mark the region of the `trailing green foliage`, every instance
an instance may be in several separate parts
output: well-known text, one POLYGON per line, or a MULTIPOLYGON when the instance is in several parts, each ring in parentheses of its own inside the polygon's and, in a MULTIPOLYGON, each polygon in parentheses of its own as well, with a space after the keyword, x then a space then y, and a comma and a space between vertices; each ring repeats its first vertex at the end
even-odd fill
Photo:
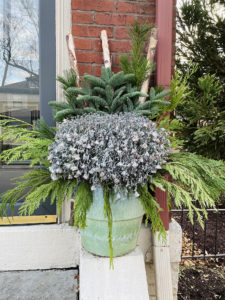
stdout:
POLYGON ((148 61, 146 57, 143 53, 144 47, 149 35, 150 31, 153 27, 153 24, 147 25, 141 25, 136 20, 130 28, 129 33, 131 41, 131 50, 129 54, 123 55, 119 57, 121 67, 125 74, 135 74, 135 85, 140 88, 142 83, 146 78, 151 70, 154 68, 154 64, 148 67, 148 61))
POLYGON ((26 197, 23 198, 24 202, 21 207, 20 210, 20 214, 23 215, 31 215, 36 211, 34 210, 38 209, 41 203, 46 201, 47 197, 51 199, 51 203, 52 205, 55 201, 56 202, 57 212, 59 215, 61 212, 62 205, 66 198, 70 199, 74 190, 76 186, 76 180, 67 181, 65 180, 59 180, 55 181, 51 181, 47 183, 38 185, 33 191, 33 189, 26 194, 26 197))
POLYGON ((87 212, 90 208, 93 201, 93 195, 92 193, 90 184, 89 184, 85 182, 81 182, 78 186, 75 195, 74 214, 74 225, 77 226, 82 229, 85 229, 86 225, 86 214, 87 212))
POLYGON ((17 202, 23 201, 19 211, 20 215, 32 215, 39 207, 41 203, 46 201, 47 198, 50 198, 51 205, 56 201, 57 211, 60 215, 62 205, 65 199, 65 198, 70 199, 74 190, 76 186, 76 180, 67 181, 62 179, 54 181, 52 181, 50 176, 50 172, 47 170, 39 168, 35 168, 35 169, 28 172, 24 175, 16 178, 13 184, 15 187, 7 191, 1 195, 0 212, 0 217, 6 216, 6 210, 9 205, 14 213, 14 208, 17 202))
POLYGON ((112 214, 110 202, 110 198, 113 202, 114 198, 113 188, 109 186, 105 185, 104 188, 104 207, 105 217, 108 221, 108 231, 109 229, 108 238, 109 247, 110 257, 110 267, 113 268, 114 268, 113 263, 113 254, 112 235, 112 214))
POLYGON ((45 139, 54 140, 56 132, 56 128, 54 127, 49 127, 43 117, 41 117, 41 118, 35 121, 33 126, 33 130, 38 132, 39 133, 39 137, 43 139, 43 138, 45 139))
POLYGON ((148 188, 148 184, 147 184, 143 186, 139 185, 137 190, 139 195, 139 199, 142 204, 143 207, 146 214, 146 226, 149 220, 151 222, 151 226, 153 233, 159 232, 159 234, 162 238, 164 241, 166 238, 166 234, 164 226, 160 217, 159 212, 161 210, 160 206, 153 195, 154 188, 151 185, 152 190, 151 192, 148 188))
MULTIPOLYGON (((10 206, 12 210, 12 214, 14 212, 14 208, 17 202, 18 202, 26 198, 27 195, 32 194, 32 192, 36 190, 36 188, 42 186, 42 185, 50 182, 51 181, 50 174, 48 171, 38 168, 35 169, 28 172, 24 175, 18 178, 15 178, 13 184, 15 187, 9 190, 2 194, 1 195, 0 200, 1 198, 0 209, 0 217, 1 217, 7 214, 6 213, 7 206, 10 206)), ((37 202, 36 199, 35 202, 37 202)))

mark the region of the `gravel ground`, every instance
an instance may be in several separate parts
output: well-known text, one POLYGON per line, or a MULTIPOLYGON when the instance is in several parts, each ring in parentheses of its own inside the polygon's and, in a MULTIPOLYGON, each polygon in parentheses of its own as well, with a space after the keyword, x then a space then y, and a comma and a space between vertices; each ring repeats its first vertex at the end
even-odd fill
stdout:
POLYGON ((76 294, 78 273, 78 271, 74 269, 72 270, 58 270, 36 271, 22 271, 0 272, 0 300, 77 300, 76 294))

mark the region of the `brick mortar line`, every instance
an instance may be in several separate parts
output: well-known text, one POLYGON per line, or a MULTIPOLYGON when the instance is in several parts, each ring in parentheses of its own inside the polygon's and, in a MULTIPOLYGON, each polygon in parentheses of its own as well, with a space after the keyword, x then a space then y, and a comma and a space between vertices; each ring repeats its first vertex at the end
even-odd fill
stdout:
POLYGON ((79 62, 78 60, 78 64, 81 65, 90 65, 95 64, 101 66, 103 65, 101 64, 96 63, 84 62, 79 62))
MULTIPOLYGON (((100 51, 92 49, 76 49, 76 52, 79 53, 86 52, 91 53, 102 54, 102 51, 100 51)), ((111 49, 111 53, 119 55, 127 54, 127 52, 123 52, 113 51, 111 49)))
MULTIPOLYGON (((133 1, 125 0, 107 0, 112 3, 114 2, 115 3, 119 3, 117 2, 122 3, 134 3, 138 4, 142 3, 143 4, 147 3, 150 4, 155 5, 156 1, 157 0, 152 0, 150 3, 149 0, 142 0, 141 2, 137 0, 131 0, 133 1)), ((94 1, 96 0, 91 0, 94 1)), ((75 10, 74 8, 73 10, 75 10)))
MULTIPOLYGON (((143 14, 133 13, 124 12, 126 13, 119 12, 121 13, 118 12, 95 12, 97 11, 93 12, 98 15, 100 14, 106 16, 104 15, 111 16, 121 16, 122 13, 122 18, 125 14, 125 16, 130 16, 130 14, 135 15, 141 15, 143 14)), ((146 16, 145 14, 144 16, 146 16)))
MULTIPOLYGON (((76 53, 77 51, 81 52, 79 51, 84 52, 97 53, 102 54, 102 51, 97 51, 93 49, 92 50, 80 49, 76 49, 76 53)), ((114 55, 121 55, 128 54, 128 52, 123 52, 119 51, 117 52, 113 52, 114 55)))
MULTIPOLYGON (((72 26, 83 26, 88 27, 86 26, 95 27, 101 28, 103 27, 114 28, 116 25, 116 28, 120 28, 123 29, 123 28, 125 29, 129 27, 129 25, 119 25, 107 24, 103 24, 87 23, 80 23, 72 22, 72 26)), ((155 19, 154 16, 149 16, 152 17, 155 19)))
MULTIPOLYGON (((144 15, 140 13, 134 13, 136 12, 131 13, 127 12, 116 12, 104 11, 88 10, 72 10, 72 14, 74 11, 74 13, 78 12, 83 13, 94 13, 92 12, 96 13, 114 15, 128 15, 128 16, 132 15, 130 16, 135 15, 142 16, 146 17, 144 16, 149 16, 148 14, 144 14, 144 15)), ((151 5, 154 6, 156 5, 151 5)))
MULTIPOLYGON (((87 40, 98 41, 100 40, 100 36, 98 37, 88 37, 86 36, 82 37, 84 36, 79 36, 73 35, 73 38, 76 39, 82 39, 87 40)), ((129 39, 120 39, 112 38, 108 38, 109 41, 113 41, 124 42, 131 42, 131 40, 129 39)))
MULTIPOLYGON (((78 48, 75 49, 76 53, 85 52, 85 53, 88 52, 93 53, 94 50, 92 49, 76 49, 78 48)), ((76 46, 76 45, 75 44, 75 46, 76 46)))
POLYGON ((119 0, 119 3, 129 3, 142 4, 146 5, 147 4, 152 5, 156 5, 156 0, 154 0, 151 2, 147 1, 149 0, 141 1, 142 2, 133 0, 131 1, 123 0, 119 0))

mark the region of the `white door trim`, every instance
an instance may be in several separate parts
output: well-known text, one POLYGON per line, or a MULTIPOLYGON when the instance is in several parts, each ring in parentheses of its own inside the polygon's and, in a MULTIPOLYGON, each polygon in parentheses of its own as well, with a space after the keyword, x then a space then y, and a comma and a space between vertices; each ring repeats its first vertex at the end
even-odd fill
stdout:
MULTIPOLYGON (((72 23, 71 20, 72 16, 71 15, 71 0, 55 0, 55 9, 56 31, 56 77, 64 75, 64 71, 69 69, 70 67, 66 41, 66 36, 71 30, 72 23)), ((64 223, 70 221, 70 212, 71 210, 70 205, 70 201, 64 201, 62 209, 61 215, 58 219, 60 223, 64 223)), ((60 102, 64 101, 63 91, 59 82, 56 82, 56 101, 60 102)))

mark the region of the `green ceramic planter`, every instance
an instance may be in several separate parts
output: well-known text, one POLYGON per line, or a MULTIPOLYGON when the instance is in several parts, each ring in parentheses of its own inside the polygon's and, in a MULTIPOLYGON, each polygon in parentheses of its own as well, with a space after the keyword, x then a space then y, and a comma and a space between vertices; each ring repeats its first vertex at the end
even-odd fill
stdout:
MULTIPOLYGON (((114 200, 111 204, 112 216, 113 220, 112 229, 113 253, 114 257, 123 255, 128 253, 135 249, 144 211, 141 202, 133 195, 127 196, 125 192, 121 190, 120 193, 115 194, 114 200)), ((109 252, 108 237, 108 222, 104 215, 104 211, 103 209, 104 205, 103 188, 98 188, 93 193, 93 203, 87 215, 86 224, 87 222, 87 227, 81 231, 82 246, 88 251, 99 256, 110 256, 109 252)))

